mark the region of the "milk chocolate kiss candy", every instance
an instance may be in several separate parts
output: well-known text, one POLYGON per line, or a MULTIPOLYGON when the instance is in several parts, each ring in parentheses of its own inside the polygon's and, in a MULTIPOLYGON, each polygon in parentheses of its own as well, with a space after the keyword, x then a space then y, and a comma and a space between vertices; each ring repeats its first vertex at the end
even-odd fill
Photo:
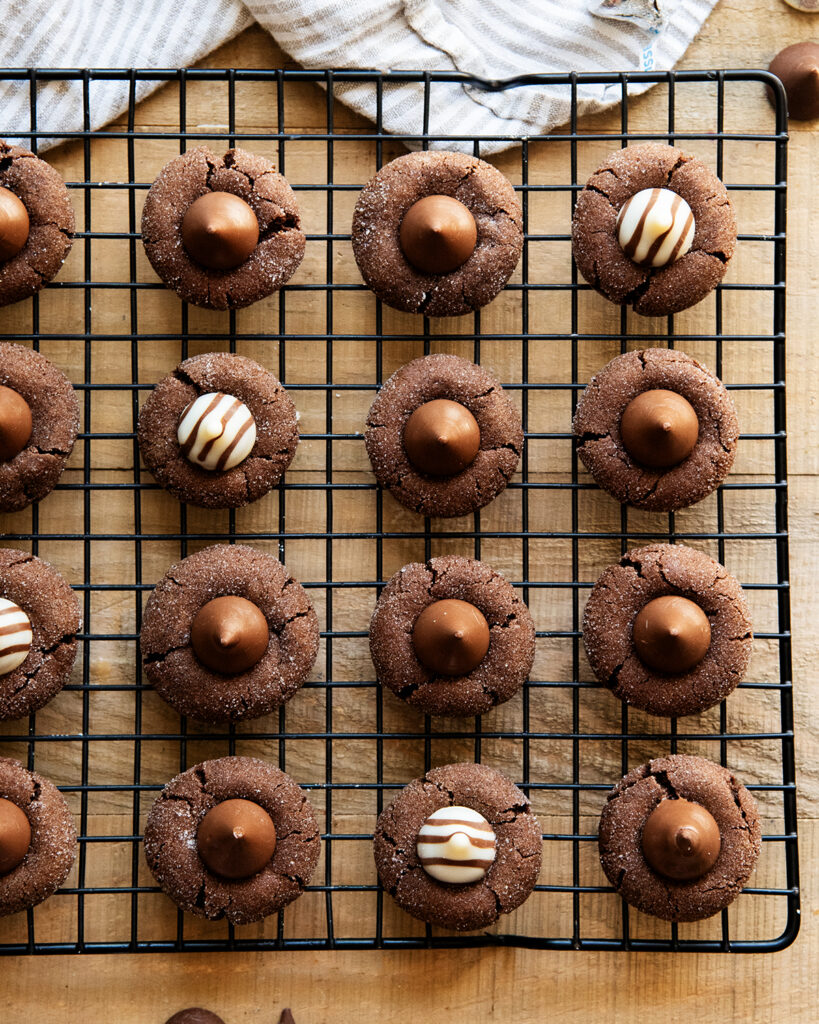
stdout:
POLYGON ((690 881, 701 877, 708 872, 717 860, 721 846, 721 839, 718 825, 709 811, 701 805, 682 798, 674 799, 663 799, 651 813, 645 823, 642 836, 642 849, 647 862, 658 873, 668 878, 679 881, 690 881))
POLYGON ((411 414, 404 428, 403 442, 408 458, 421 471, 433 476, 451 476, 462 471, 473 462, 480 448, 480 428, 473 414, 462 404, 446 399, 435 399, 420 406, 411 414))
POLYGON ((631 456, 643 465, 655 468, 669 468, 682 462, 693 450, 697 443, 699 432, 699 423, 695 410, 683 396, 675 392, 661 389, 651 389, 636 396, 627 406, 621 417, 620 432, 623 444, 631 456))
POLYGON ((191 257, 206 268, 217 270, 229 270, 238 266, 248 258, 257 246, 259 238, 259 225, 254 211, 242 198, 226 192, 208 192, 193 202, 184 215, 181 228, 184 245, 191 257))
POLYGON ((28 211, 17 195, 4 187, 0 187, 0 262, 9 260, 22 250, 28 238, 30 225, 28 211))
POLYGON ((25 448, 30 438, 32 430, 32 419, 31 410, 27 402, 14 390, 0 384, 0 462, 8 461, 25 448))
POLYGON ((269 633, 267 622, 261 610, 253 603, 242 597, 230 595, 213 599, 205 604, 197 613, 193 621, 191 631, 191 643, 197 658, 207 667, 214 671, 229 675, 235 675, 245 671, 257 663, 268 649, 269 633))
POLYGON ((477 240, 477 228, 473 215, 466 206, 453 197, 442 195, 430 195, 419 200, 410 207, 401 223, 399 233, 400 246, 408 261, 421 271, 434 274, 444 274, 455 270, 467 260, 474 250, 477 240))
POLYGON ((31 843, 31 829, 29 821, 25 814, 17 805, 5 798, 0 798, 0 876, 8 873, 21 864, 25 858, 31 843))
POLYGON ((244 879, 256 874, 270 861, 276 847, 276 832, 272 819, 265 809, 252 801, 241 799, 229 799, 216 805, 203 818, 197 833, 197 844, 199 855, 209 869, 214 873, 228 879, 244 879))
POLYGON ((684 597, 669 595, 654 599, 644 606, 636 616, 633 627, 633 642, 640 659, 651 668, 666 673, 677 674, 686 672, 700 662, 707 652, 711 641, 711 632, 709 620, 699 605, 684 597))
POLYGON ((166 1021, 166 1024, 224 1024, 223 1019, 211 1011, 198 1007, 191 1007, 179 1011, 166 1021))
POLYGON ((489 626, 483 614, 473 604, 457 599, 444 599, 425 607, 416 620, 412 632, 413 647, 419 660, 428 668, 440 675, 455 677, 467 675, 480 664, 488 650, 490 642, 489 626))
POLYGON ((798 120, 810 120, 819 118, 819 44, 807 41, 788 46, 778 53, 769 66, 769 71, 777 76, 784 85, 788 102, 788 117, 798 120))

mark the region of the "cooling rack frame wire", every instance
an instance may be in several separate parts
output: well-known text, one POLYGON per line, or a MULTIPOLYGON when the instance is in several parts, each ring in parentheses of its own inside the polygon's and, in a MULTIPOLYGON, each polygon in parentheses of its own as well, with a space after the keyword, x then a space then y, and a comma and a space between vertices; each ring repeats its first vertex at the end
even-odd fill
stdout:
MULTIPOLYGON (((38 88, 49 82, 70 83, 83 107, 84 129, 58 137, 82 140, 84 179, 68 183, 84 197, 77 238, 118 240, 129 247, 130 283, 94 281, 90 244, 85 246, 83 282, 56 280, 49 288, 82 288, 84 295, 83 323, 59 334, 40 331, 39 297, 32 299, 31 333, 0 332, 0 341, 69 340, 84 348, 84 377, 80 385, 82 483, 62 482, 57 488, 79 491, 83 504, 82 533, 43 532, 37 505, 31 509, 31 530, 4 533, 3 543, 38 550, 40 542, 70 540, 82 546, 83 584, 77 586, 86 624, 93 626, 91 595, 106 588, 133 594, 136 634, 112 639, 137 640, 144 595, 155 580, 142 578, 143 545, 156 539, 176 541, 183 557, 190 541, 278 541, 280 551, 299 538, 324 542, 326 580, 308 585, 325 591, 325 680, 307 686, 325 692, 325 730, 288 730, 286 706, 279 711, 277 732, 237 731, 234 727, 196 733, 196 740, 225 739, 230 754, 247 738, 277 742, 279 767, 286 768, 286 751, 305 739, 325 743, 327 773, 323 782, 305 784, 314 802, 326 815, 324 870, 308 889, 324 895, 324 935, 291 936, 280 914, 273 937, 246 938, 230 925, 219 939, 188 937, 185 916, 179 911, 176 938, 158 941, 140 937, 140 897, 159 890, 140 881, 142 815, 160 786, 141 780, 142 745, 158 740, 179 745, 179 771, 188 767, 189 726, 159 735, 143 728, 142 695, 148 690, 135 663, 133 682, 118 688, 135 693, 133 731, 102 735, 89 730, 94 692, 107 688, 91 678, 90 645, 109 636, 83 631, 82 679, 67 688, 82 695, 82 720, 77 734, 39 732, 36 714, 0 734, 0 755, 25 743, 29 768, 36 768, 38 749, 47 744, 80 743, 80 784, 59 786, 79 800, 78 885, 65 887, 53 899, 76 898, 75 928, 69 941, 38 938, 39 910, 28 911, 25 940, 0 940, 0 954, 237 950, 463 947, 509 945, 548 949, 763 952, 785 948, 799 932, 799 905, 789 599, 785 417, 785 260, 787 125, 785 97, 780 81, 764 71, 690 71, 620 74, 525 75, 508 81, 483 81, 455 73, 274 70, 0 70, 0 79, 29 82, 31 131, 19 134, 36 152, 40 141, 58 136, 38 129, 38 88), (738 139, 772 146, 773 182, 749 187, 773 194, 774 234, 739 236, 772 245, 772 283, 740 285, 771 292, 772 327, 746 338, 771 343, 771 380, 754 386, 772 393, 773 431, 743 435, 773 446, 773 480, 756 484, 727 482, 718 493, 715 531, 679 532, 671 513, 665 533, 629 529, 628 510, 622 509, 619 532, 582 529, 580 495, 593 486, 581 479, 574 451, 570 480, 549 485, 571 492, 571 529, 559 531, 530 529, 529 494, 537 492, 529 450, 531 441, 568 441, 569 433, 529 430, 529 395, 550 386, 570 392, 572 412, 580 389, 578 348, 587 337, 578 329, 579 295, 587 288, 572 267, 571 284, 529 281, 529 211, 531 196, 550 187, 529 184, 529 153, 538 140, 520 139, 520 195, 524 212, 525 236, 521 282, 508 286, 522 292, 520 333, 491 335, 493 340, 515 340, 521 344, 521 380, 507 386, 520 392, 527 445, 518 476, 509 489, 521 491, 520 529, 482 529, 479 512, 471 530, 432 529, 429 519, 401 532, 385 527, 385 497, 373 484, 343 483, 334 478, 333 442, 359 440, 354 434, 319 432, 302 436, 325 445, 325 484, 281 483, 277 528, 263 534, 238 531, 231 512, 227 533, 188 531, 188 509, 180 506, 178 530, 160 534, 143 529, 141 496, 157 486, 141 472, 135 434, 140 394, 151 386, 139 378, 139 347, 164 336, 139 331, 138 292, 163 286, 157 281, 137 281, 138 226, 136 196, 150 184, 136 179, 135 145, 144 139, 178 139, 179 149, 221 135, 226 143, 252 146, 253 140, 276 140, 280 168, 285 174, 288 143, 309 138, 327 144, 326 182, 293 185, 298 190, 322 188, 326 196, 327 232, 307 239, 326 243, 326 281, 285 286, 279 305, 277 331, 264 337, 280 340, 278 373, 298 403, 300 390, 324 390, 329 431, 334 396, 354 386, 332 381, 333 345, 352 336, 332 331, 334 296, 363 286, 334 281, 333 244, 350 238, 333 230, 333 197, 362 187, 334 179, 334 142, 366 139, 382 166, 384 144, 400 139, 420 147, 464 138, 430 135, 430 104, 435 86, 460 82, 490 93, 544 83, 563 85, 572 99, 570 126, 553 137, 571 146, 571 182, 553 188, 577 196, 580 142, 708 139, 716 143, 716 171, 722 177, 724 143, 738 139), (379 812, 400 787, 384 777, 384 744, 396 735, 384 729, 384 703, 373 679, 339 683, 333 679, 333 641, 363 635, 334 625, 334 592, 362 584, 334 578, 333 542, 366 537, 376 545, 374 593, 385 585, 384 541, 398 538, 422 540, 426 558, 436 551, 435 543, 457 538, 479 558, 483 541, 504 537, 521 541, 521 589, 527 603, 536 589, 559 587, 571 594, 572 630, 538 630, 538 638, 559 636, 571 642, 572 679, 563 681, 533 678, 522 696, 522 786, 527 792, 559 790, 571 798, 571 833, 543 837, 572 845, 570 885, 542 880, 536 890, 572 898, 571 930, 554 936, 508 933, 454 936, 432 931, 385 935, 384 912, 388 899, 375 884, 335 884, 333 867, 348 840, 367 840, 367 834, 332 834, 334 793, 347 789, 374 790, 379 812), (752 940, 731 937, 728 912, 722 912, 719 938, 685 938, 673 924, 665 937, 640 937, 624 903, 618 936, 602 937, 587 933, 580 902, 592 893, 611 893, 609 886, 582 884, 579 848, 596 838, 581 827, 581 796, 591 792, 601 804, 609 784, 582 781, 581 744, 596 740, 620 745, 623 772, 633 765, 629 742, 657 741, 676 751, 678 740, 716 739, 679 729, 676 720, 652 733, 631 731, 628 708, 623 706, 620 733, 581 731, 581 696, 591 685, 581 681, 581 593, 591 584, 582 578, 580 545, 588 539, 610 539, 626 547, 654 539, 714 541, 722 562, 727 542, 761 540, 776 545, 776 581, 755 586, 776 593, 778 629, 757 636, 778 646, 779 679, 772 683, 748 681, 741 686, 775 691, 779 701, 779 729, 744 733, 738 738, 778 743, 782 781, 749 788, 780 795, 783 832, 764 836, 782 855, 785 883, 772 888, 752 885, 741 898, 774 897, 786 906, 781 934, 752 940), (100 501, 107 486, 92 480, 91 445, 109 435, 92 431, 92 401, 100 387, 131 395, 132 432, 116 435, 132 442, 133 483, 107 485, 132 491, 134 536, 92 529, 92 501, 100 501), (130 844, 130 882, 112 891, 131 898, 130 931, 101 942, 85 936, 85 900, 112 890, 92 884, 88 867, 89 845, 116 840, 130 844), (348 687, 370 687, 376 694, 375 731, 364 734, 376 745, 376 777, 341 783, 333 775, 333 742, 359 738, 359 732, 334 730, 334 707, 348 687), (94 192, 109 185, 92 179, 92 140, 113 138, 127 145, 129 231, 99 233, 91 229, 94 192), (725 86, 749 81, 768 85, 776 108, 774 132, 732 133, 724 127, 725 86), (153 131, 135 127, 137 85, 143 82, 176 83, 179 93, 179 131, 153 131), (201 82, 225 83, 228 91, 228 124, 226 132, 187 131, 187 92, 201 82), (102 790, 133 794, 132 834, 117 837, 88 834, 89 798, 102 790), (766 488, 773 492, 772 528, 729 530, 723 496, 733 488, 766 488), (315 83, 326 91, 326 130, 308 134, 287 131, 286 92, 293 83, 315 83), (248 81, 276 86, 275 131, 236 131, 236 89, 248 81), (620 132, 582 131, 577 116, 578 88, 605 84, 621 98, 620 132), (383 131, 384 90, 412 84, 423 88, 423 122, 415 133, 397 137, 383 131), (334 129, 336 86, 350 83, 370 85, 378 103, 373 131, 334 129), (90 746, 124 740, 134 743, 133 782, 108 786, 89 782, 90 746), (629 132, 629 83, 660 83, 667 89, 668 120, 655 131, 629 132), (538 288, 555 288, 570 294, 572 331, 530 332, 528 294, 538 288), (352 488, 375 491, 375 531, 332 531, 334 494, 352 488), (716 132, 678 130, 675 92, 682 85, 715 89, 716 132), (102 285, 130 290, 130 330, 116 336, 95 331, 91 289, 102 285), (302 339, 325 342, 328 380, 306 385, 287 382, 286 346, 302 339), (120 81, 128 92, 127 127, 91 131, 93 83, 120 81), (537 384, 528 379, 532 347, 571 339, 571 382, 537 384), (554 686, 571 693, 571 729, 540 734, 529 707, 531 693, 554 686), (324 493, 327 529, 301 533, 285 529, 286 494, 309 488, 324 493), (313 335, 287 332, 287 298, 298 290, 323 293, 329 331, 313 335), (366 892, 374 898, 374 920, 363 936, 336 935, 333 898, 343 892, 366 892), (94 383, 92 344, 113 339, 130 341, 130 377, 113 387, 94 383), (555 583, 537 576, 528 549, 533 539, 561 539, 571 545, 572 579, 555 583), (127 583, 94 583, 92 567, 106 541, 133 542, 135 578, 127 583), (571 751, 570 779, 536 779, 530 773, 530 740, 565 740, 571 751)), ((478 761, 485 742, 510 736, 476 723, 468 732, 446 732, 427 719, 406 737, 423 743, 425 768, 441 761, 431 753, 433 741, 470 738, 478 761)), ((723 365, 722 298, 730 283, 717 289, 715 334, 678 333, 670 316, 665 329, 639 336, 650 345, 714 341, 718 375, 723 365)), ((383 310, 378 303, 371 335, 378 383, 382 383, 383 310)), ((421 340, 426 354, 437 340, 427 319, 419 317, 417 335, 389 334, 389 340, 421 340)), ((188 309, 182 305, 179 356, 186 357, 189 342, 212 337, 189 330, 188 309)), ((730 733, 724 703, 719 712, 719 757, 726 764, 730 733)), ((471 342, 476 363, 481 355, 481 313, 474 313, 473 330, 457 337, 471 342)), ((262 336, 239 332, 235 312, 229 318, 229 346, 262 336)), ((592 337, 627 344, 627 313, 622 311, 619 332, 592 337)), ((489 137, 470 140, 477 156, 489 137)))

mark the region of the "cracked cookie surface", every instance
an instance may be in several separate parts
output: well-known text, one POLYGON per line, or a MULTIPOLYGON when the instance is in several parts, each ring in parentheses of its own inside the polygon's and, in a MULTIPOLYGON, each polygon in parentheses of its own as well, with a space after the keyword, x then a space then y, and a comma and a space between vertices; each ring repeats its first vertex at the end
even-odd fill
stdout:
POLYGON ((714 491, 729 473, 735 457, 739 436, 739 426, 733 402, 724 384, 703 365, 681 351, 653 348, 625 353, 616 357, 593 377, 579 399, 573 422, 579 457, 599 485, 619 501, 640 508, 658 511, 671 511, 695 504, 714 491), (698 440, 692 452, 678 465, 661 469, 644 466, 633 458, 623 444, 620 432, 621 417, 629 403, 638 395, 652 389, 670 390, 682 395, 693 407, 699 422, 698 440))
POLYGON ((54 168, 25 148, 12 145, 0 140, 0 186, 16 194, 26 208, 29 218, 29 233, 25 245, 14 257, 0 263, 0 307, 28 298, 54 278, 62 266, 73 244, 75 221, 68 191, 62 178, 54 168))
POLYGON ((171 161, 162 169, 148 192, 143 212, 141 228, 146 254, 159 277, 185 301, 210 309, 233 309, 250 305, 283 287, 297 269, 304 255, 305 237, 300 228, 300 214, 294 193, 286 180, 266 158, 235 148, 219 157, 206 147, 197 147, 171 161), (259 223, 259 242, 247 260, 234 269, 224 271, 205 268, 190 257, 182 241, 182 220, 191 203, 208 192, 226 192, 238 196, 250 205, 259 223))
POLYGON ((710 917, 728 906, 741 891, 754 869, 761 847, 761 832, 757 805, 750 793, 729 770, 710 760, 690 755, 674 755, 655 759, 630 771, 609 793, 599 824, 599 850, 603 870, 616 891, 630 904, 645 913, 670 921, 694 921, 710 917), (676 881, 660 875, 650 867, 642 851, 642 832, 647 819, 661 800, 668 798, 683 798, 701 805, 710 812, 719 827, 721 846, 718 858, 705 875, 692 881, 676 881))
POLYGON ((719 562, 702 552, 681 544, 659 544, 631 550, 601 574, 590 595, 583 615, 583 638, 589 662, 597 678, 624 702, 658 716, 684 716, 704 710, 726 698, 740 682, 748 666, 753 641, 752 628, 741 585, 719 562), (640 610, 653 598, 677 594, 697 603, 706 614, 711 630, 711 643, 703 659, 689 671, 675 675, 658 672, 645 665, 635 650, 632 634, 634 620, 640 610))
POLYGON ((681 311, 701 301, 722 279, 736 247, 737 225, 728 193, 722 182, 701 160, 674 147, 656 143, 645 143, 614 151, 591 177, 578 197, 572 224, 573 253, 578 269, 591 286, 614 303, 632 305, 636 313, 648 316, 661 316, 681 311), (676 261, 661 268, 641 266, 630 259, 619 245, 616 222, 620 210, 636 192, 653 188, 664 188, 679 194, 689 205, 695 218, 695 233, 690 251, 676 261))
POLYGON ((149 868, 164 892, 184 911, 213 920, 226 918, 235 925, 256 922, 288 905, 303 892, 317 863, 320 851, 320 834, 313 810, 305 793, 289 775, 263 760, 249 757, 226 757, 201 763, 176 776, 165 787, 149 812, 144 833, 144 851, 149 868), (239 798, 251 801, 261 806, 271 816, 276 832, 276 847, 270 860, 260 872, 246 879, 228 880, 212 873, 198 855, 197 830, 206 813, 222 801, 239 798))
POLYGON ((396 309, 434 317, 464 315, 486 305, 502 290, 519 261, 523 246, 522 210, 512 185, 500 171, 478 158, 455 152, 413 152, 391 161, 366 184, 357 201, 352 226, 352 249, 364 280, 377 297, 396 309), (478 231, 475 249, 460 267, 446 274, 423 273, 405 258, 399 242, 399 228, 406 212, 416 201, 433 194, 454 197, 471 211, 478 231))
POLYGON ((81 625, 81 614, 78 600, 66 580, 52 566, 28 552, 0 547, 0 595, 21 607, 30 620, 33 640, 25 660, 16 668, 0 677, 0 721, 18 719, 42 707, 56 695, 68 681, 77 651, 76 635, 81 625))
POLYGON ((541 865, 542 849, 541 827, 522 791, 497 770, 480 764, 458 763, 433 769, 423 777, 412 781, 379 816, 374 837, 374 857, 381 885, 406 912, 419 919, 445 928, 462 931, 484 928, 494 923, 501 914, 510 913, 528 898, 537 880, 541 865), (418 832, 425 821, 434 811, 447 806, 466 806, 480 813, 490 825, 496 836, 496 858, 482 879, 473 883, 450 885, 436 880, 424 870, 416 850, 418 832))
POLYGON ((384 384, 368 412, 365 442, 374 473, 380 485, 389 490, 399 502, 421 515, 447 517, 465 515, 485 506, 504 490, 516 470, 523 447, 523 432, 519 413, 495 378, 480 366, 455 355, 435 354, 414 360, 397 370, 384 384), (436 477, 422 472, 410 462, 403 444, 404 429, 411 414, 424 403, 441 398, 459 402, 473 414, 480 428, 480 449, 473 463, 454 476, 436 477))
POLYGON ((146 674, 158 693, 181 714, 211 722, 235 721, 262 717, 291 698, 304 683, 317 656, 319 635, 318 620, 305 590, 275 557, 245 545, 212 545, 172 566, 157 585, 146 605, 140 639, 142 658, 146 674), (191 627, 198 610, 210 600, 227 595, 243 596, 259 608, 267 621, 270 635, 267 650, 256 664, 241 674, 227 676, 210 670, 198 660, 191 645, 191 627))
POLYGON ((8 461, 0 462, 0 512, 18 511, 46 496, 55 486, 73 449, 79 425, 79 407, 73 387, 67 377, 39 352, 21 345, 0 342, 0 384, 9 387, 24 398, 32 412, 32 434, 24 449, 8 461))
POLYGON ((211 508, 235 508, 259 499, 276 485, 292 460, 299 440, 297 414, 290 396, 275 375, 259 364, 243 356, 225 353, 209 353, 188 358, 156 385, 143 406, 139 416, 138 438, 143 460, 159 483, 181 501, 211 508), (207 470, 192 463, 183 453, 177 438, 179 420, 187 405, 203 394, 220 391, 238 398, 250 409, 256 424, 256 441, 248 457, 232 469, 221 471, 207 470))
POLYGON ((39 904, 53 894, 66 878, 74 862, 77 845, 76 833, 72 816, 63 797, 51 782, 37 773, 28 771, 19 761, 9 758, 0 758, 0 797, 11 801, 25 813, 31 829, 31 843, 24 860, 9 872, 0 876, 0 916, 6 916, 39 904))
POLYGON ((414 563, 406 565, 394 575, 383 590, 372 616, 369 634, 370 651, 379 682, 408 703, 426 714, 463 716, 481 714, 510 699, 526 681, 533 664, 535 649, 535 629, 529 610, 510 583, 486 563, 458 556, 439 556, 424 564, 414 563), (434 602, 442 599, 458 599, 471 603, 481 611, 489 624, 490 642, 488 650, 480 664, 467 675, 459 677, 439 677, 418 659, 412 641, 412 630, 420 612, 434 602))

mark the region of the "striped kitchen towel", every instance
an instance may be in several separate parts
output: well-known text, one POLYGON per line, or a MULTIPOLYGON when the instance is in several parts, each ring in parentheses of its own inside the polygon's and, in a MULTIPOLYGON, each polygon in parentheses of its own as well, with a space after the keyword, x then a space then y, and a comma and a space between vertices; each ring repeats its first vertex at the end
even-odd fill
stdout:
MULTIPOLYGON (((304 67, 394 70, 456 70, 490 80, 535 72, 666 70, 678 62, 717 0, 656 0, 662 19, 614 19, 600 16, 615 0, 317 0, 95 0, 0 0, 0 66, 8 68, 124 67, 176 68, 189 66, 256 20, 304 67)), ((429 112, 429 132, 440 135, 520 137, 542 134, 568 121, 572 104, 569 85, 540 85, 493 92, 458 84, 434 85, 429 112)), ((52 145, 67 133, 84 130, 82 82, 44 82, 37 87, 36 130, 53 134, 52 145)), ((424 127, 423 86, 407 85, 384 90, 382 114, 384 129, 396 134, 420 134, 424 127)), ((33 128, 29 82, 0 81, 0 137, 21 139, 33 128)), ((129 89, 120 82, 91 81, 91 129, 97 129, 126 109, 129 89)), ((336 83, 335 94, 353 109, 374 120, 377 94, 372 84, 336 83)), ((620 84, 581 87, 578 91, 578 113, 594 112, 619 101, 620 84)), ((483 144, 484 154, 512 145, 506 137, 483 144)), ((158 85, 140 81, 135 87, 138 100, 158 85)), ((640 8, 640 0, 621 0, 623 8, 640 8)), ((447 148, 471 148, 471 143, 454 141, 447 148)), ((647 84, 633 84, 630 93, 645 91, 647 84)))

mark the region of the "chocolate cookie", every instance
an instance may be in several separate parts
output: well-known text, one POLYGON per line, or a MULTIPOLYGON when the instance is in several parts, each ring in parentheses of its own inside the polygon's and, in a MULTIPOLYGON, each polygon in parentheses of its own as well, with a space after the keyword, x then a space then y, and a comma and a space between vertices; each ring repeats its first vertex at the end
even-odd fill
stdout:
POLYGON ((60 691, 68 680, 77 652, 76 634, 82 624, 79 604, 70 586, 53 567, 30 553, 3 547, 0 551, 0 721, 20 718, 42 707, 60 691))
POLYGON ((459 152, 413 152, 389 162, 364 187, 356 205, 352 227, 353 251, 363 278, 375 295, 394 308, 433 317, 465 315, 487 304, 502 290, 519 261, 523 246, 522 210, 511 183, 493 165, 459 152), (403 224, 410 210, 423 199, 448 197, 450 209, 428 211, 403 224))
POLYGON ((159 483, 181 501, 211 508, 235 508, 259 499, 277 484, 293 458, 298 441, 297 415, 292 400, 275 375, 247 357, 224 353, 209 353, 188 358, 156 385, 141 409, 137 436, 144 461, 159 483), (239 446, 249 439, 248 426, 255 432, 255 442, 246 454, 239 446), (207 395, 203 408, 186 415, 192 403, 207 395), (230 433, 237 425, 240 431, 230 441, 230 433), (214 429, 206 432, 210 419, 215 419, 214 429), (221 404, 215 405, 217 396, 221 396, 221 404))
POLYGON ((0 307, 31 297, 56 276, 72 247, 75 222, 68 191, 58 172, 27 149, 0 141, 0 205, 3 226, 0 230, 0 307))
POLYGON ((535 631, 530 612, 510 583, 485 563, 455 555, 434 558, 425 564, 409 563, 391 578, 380 596, 370 623, 370 651, 379 682, 405 701, 427 714, 462 716, 480 714, 510 699, 527 679, 535 656, 535 631), (443 630, 429 638, 442 654, 454 654, 455 662, 447 667, 429 659, 418 638, 419 619, 429 608, 452 603, 471 605, 488 628, 485 652, 463 662, 461 648, 472 640, 467 630, 443 630))
POLYGON ((184 300, 209 309, 233 309, 247 306, 277 291, 290 279, 303 258, 306 240, 300 228, 300 215, 294 193, 285 179, 266 158, 235 148, 219 157, 206 147, 197 147, 170 161, 161 171, 148 192, 142 216, 142 236, 148 258, 160 278, 184 300), (196 217, 202 204, 185 219, 196 201, 213 194, 217 200, 207 199, 216 209, 206 209, 196 217), (225 194, 242 201, 224 199, 225 194))
MULTIPOLYGON (((173 778, 165 787, 149 812, 144 835, 145 856, 150 870, 166 894, 184 911, 213 920, 225 917, 234 925, 252 923, 280 910, 301 895, 317 863, 320 851, 320 834, 313 811, 304 791, 286 774, 267 762, 251 757, 226 757, 201 763, 173 778), (200 854, 200 828, 209 811, 226 801, 246 801, 266 811, 275 829, 275 846, 271 857, 252 875, 229 878, 211 871, 200 854)), ((242 850, 241 835, 235 849, 242 850)))
POLYGON ((752 628, 740 583, 710 556, 681 544, 657 544, 632 550, 603 572, 592 590, 584 612, 583 637, 589 663, 597 678, 624 702, 658 716, 682 716, 702 711, 720 702, 733 691, 747 670, 752 644, 752 628), (635 634, 640 616, 655 599, 673 595, 680 596, 703 611, 710 633, 701 658, 679 672, 669 671, 674 658, 686 653, 686 637, 659 623, 654 636, 647 636, 649 650, 653 648, 654 656, 637 647, 635 634), (645 658, 661 665, 663 652, 673 655, 665 671, 646 663, 645 658))
POLYGON ((16 344, 0 343, 0 512, 13 512, 41 499, 54 488, 72 451, 79 425, 79 407, 71 382, 46 358, 32 349, 16 344))
POLYGON ((39 904, 53 894, 66 878, 74 862, 77 842, 72 816, 65 801, 53 783, 35 772, 29 772, 19 761, 9 758, 0 758, 0 821, 5 827, 0 830, 0 918, 39 904))
MULTIPOLYGON (((317 655, 319 632, 317 618, 305 591, 275 557, 244 545, 215 545, 193 554, 171 567, 150 596, 145 609, 140 639, 144 671, 159 694, 181 714, 211 722, 234 721, 261 717, 290 699, 305 681, 317 655), (234 673, 215 670, 203 661, 208 630, 197 652, 191 635, 199 613, 211 602, 230 594, 243 599, 263 614, 270 634, 256 661, 234 673)), ((214 645, 237 643, 245 647, 245 637, 212 635, 214 645)))
POLYGON ((579 457, 601 487, 620 501, 647 510, 670 511, 693 505, 715 490, 726 477, 734 461, 740 431, 733 402, 723 383, 701 364, 678 350, 647 349, 619 355, 594 376, 579 399, 573 423, 579 457), (694 422, 691 443, 663 458, 667 438, 685 441, 686 424, 678 422, 676 410, 663 407, 638 410, 632 403, 641 395, 660 400, 681 395, 694 422), (637 413, 634 423, 625 423, 626 410, 637 413))
POLYGON ((482 764, 460 763, 436 768, 407 785, 378 818, 374 838, 374 857, 381 885, 407 913, 424 921, 450 929, 465 931, 489 927, 504 913, 512 912, 528 898, 537 880, 541 865, 542 832, 525 795, 501 773, 482 764), (432 876, 424 866, 444 858, 428 858, 424 849, 418 853, 419 834, 435 811, 449 807, 472 810, 482 817, 494 839, 494 857, 480 878, 468 883, 447 883, 432 876))
MULTIPOLYGON (((603 870, 616 891, 629 903, 643 912, 666 920, 679 922, 700 920, 714 915, 729 905, 742 890, 753 870, 761 848, 761 833, 756 803, 748 791, 729 770, 707 759, 683 754, 655 759, 630 771, 610 792, 600 820, 599 847, 603 870), (657 807, 664 802, 688 801, 705 808, 719 830, 718 851, 700 866, 706 870, 692 878, 675 878, 652 867, 645 851, 647 822, 657 807)), ((685 853, 690 853, 690 843, 698 838, 694 828, 677 840, 685 853)), ((646 847, 650 856, 655 851, 646 847)))
MULTIPOLYGON (((588 283, 612 302, 630 305, 642 316, 661 316, 678 312, 698 303, 722 280, 736 244, 737 225, 726 187, 700 159, 665 144, 645 143, 614 151, 589 179, 577 199, 572 227, 573 253, 578 268, 588 283), (641 192, 653 189, 671 192, 686 202, 695 225, 689 249, 680 256, 676 251, 667 262, 655 265, 630 258, 632 235, 620 237, 618 217, 628 201, 641 192)), ((674 232, 666 223, 657 225, 658 242, 664 229, 674 232)), ((635 222, 638 234, 646 228, 638 216, 635 222)))
MULTIPOLYGON (((383 386, 368 412, 365 444, 376 478, 399 502, 422 515, 448 517, 465 515, 485 506, 503 491, 517 468, 523 444, 523 432, 519 413, 496 380, 480 366, 454 355, 436 354, 411 361, 395 372, 383 386), (407 428, 418 411, 443 402, 474 423, 479 433, 473 448, 453 464, 432 465, 407 444, 407 428)), ((434 460, 449 455, 462 437, 448 427, 436 430, 434 423, 419 445, 434 460), (447 445, 445 439, 456 443, 447 445)))

